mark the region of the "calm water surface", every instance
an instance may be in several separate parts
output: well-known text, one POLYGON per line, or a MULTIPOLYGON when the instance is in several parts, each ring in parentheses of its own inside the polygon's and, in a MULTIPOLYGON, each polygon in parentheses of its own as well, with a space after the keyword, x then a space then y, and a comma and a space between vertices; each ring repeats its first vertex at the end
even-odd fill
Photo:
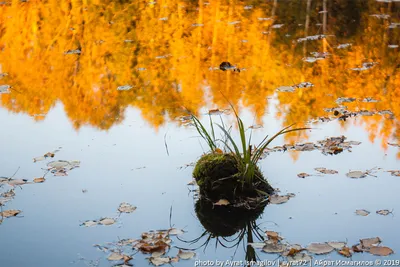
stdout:
MULTIPOLYGON (((400 149, 389 144, 400 144, 400 56, 400 3, 393 1, 334 1, 322 0, 292 1, 132 1, 43 1, 34 0, 26 2, 14 1, 0 3, 0 176, 11 177, 18 168, 15 178, 32 180, 43 175, 48 160, 33 163, 32 159, 59 148, 54 160, 81 160, 81 166, 62 178, 48 174, 44 183, 15 186, 15 198, 4 205, 3 210, 16 209, 23 211, 18 217, 6 218, 0 225, 0 266, 113 266, 105 254, 92 246, 127 238, 139 238, 143 231, 169 228, 172 207, 171 223, 187 232, 180 239, 193 240, 205 232, 194 208, 196 200, 189 185, 194 162, 207 150, 193 127, 180 122, 186 107, 208 122, 207 110, 229 108, 223 94, 237 107, 246 125, 264 125, 252 131, 254 143, 292 123, 309 124, 314 130, 277 138, 273 145, 317 141, 329 137, 342 135, 361 144, 335 156, 325 156, 318 151, 304 152, 273 152, 259 163, 272 186, 284 193, 296 193, 295 197, 281 205, 268 205, 257 222, 263 230, 278 231, 289 243, 306 244, 337 240, 355 244, 362 238, 379 236, 396 253, 384 258, 365 253, 353 254, 352 260, 398 259, 400 244, 397 227, 400 198, 398 194, 400 179, 386 171, 400 169, 400 149), (324 109, 338 106, 336 100, 341 97, 356 98, 352 103, 343 103, 349 111, 387 111, 384 115, 359 116, 341 121, 324 109), (134 213, 121 215, 116 224, 109 226, 81 227, 83 221, 116 216, 120 202, 128 202, 138 207, 134 213), (337 170, 340 174, 297 178, 298 172, 314 173, 317 166, 337 170), (364 179, 349 179, 345 174, 351 170, 368 170, 382 168, 364 179), (296 85, 308 81, 314 85, 308 88, 293 88, 293 92, 279 92, 278 87, 296 85), (222 71, 217 69, 222 61, 229 61, 242 71, 222 71), (355 209, 371 210, 370 216, 356 216, 355 209), (394 210, 387 217, 375 214, 380 209, 394 210), (116 89, 124 84, 133 87, 126 91, 116 89)), ((245 240, 233 248, 215 247, 215 237, 208 246, 197 249, 195 259, 178 262, 175 266, 194 266, 195 260, 245 260, 245 240)), ((131 262, 136 266, 148 266, 147 255, 137 253, 131 262)), ((206 241, 206 237, 191 246, 173 237, 173 246, 197 248, 206 241)), ((313 259, 346 259, 335 252, 313 259)), ((274 260, 278 256, 257 251, 260 260, 274 260)), ((233 114, 222 114, 225 124, 234 124, 233 114)), ((9 185, 2 185, 0 194, 10 189, 9 185)), ((175 256, 178 249, 173 247, 168 255, 175 256)))

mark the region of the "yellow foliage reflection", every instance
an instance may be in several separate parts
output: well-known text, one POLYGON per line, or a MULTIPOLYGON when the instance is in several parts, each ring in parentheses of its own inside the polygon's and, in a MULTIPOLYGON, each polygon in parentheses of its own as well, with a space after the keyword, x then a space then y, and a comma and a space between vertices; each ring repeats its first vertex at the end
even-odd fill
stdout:
MULTIPOLYGON (((327 115, 323 108, 334 107, 337 97, 352 97, 360 99, 371 97, 381 101, 376 103, 355 102, 348 105, 351 110, 391 110, 396 117, 400 116, 400 98, 399 49, 394 46, 400 44, 400 29, 392 26, 400 9, 400 3, 381 3, 374 1, 320 0, 294 1, 259 1, 215 0, 211 1, 167 0, 153 1, 69 0, 31 0, 27 2, 14 1, 0 6, 0 72, 7 72, 8 76, 0 77, 0 84, 12 85, 11 94, 0 94, 0 105, 14 112, 23 112, 30 115, 45 114, 59 101, 64 105, 65 111, 76 128, 86 124, 105 129, 123 120, 124 111, 129 105, 140 109, 144 118, 157 129, 166 119, 181 115, 183 106, 197 110, 209 103, 211 97, 214 106, 226 107, 226 102, 221 92, 233 102, 254 111, 259 124, 268 106, 268 99, 276 94, 279 101, 277 117, 287 125, 297 122, 304 122, 327 115), (301 82, 311 82, 316 86, 306 89, 298 89, 293 93, 277 92, 275 88, 297 84, 301 82), (229 61, 243 70, 239 73, 215 70, 222 61, 229 61), (329 52, 328 58, 311 63, 303 60, 311 56, 310 52, 329 52), (363 71, 350 70, 366 62, 379 62, 373 68, 363 71), (325 39, 299 42, 298 38, 319 34, 327 35, 325 39), (118 91, 117 86, 133 85, 130 91, 118 91), (338 44, 351 43, 349 48, 337 49, 338 44), (79 50, 81 54, 65 53, 71 50, 79 50), (390 17, 371 16, 377 14, 394 15, 390 17)), ((377 135, 383 138, 383 148, 389 139, 400 140, 400 121, 383 116, 364 117, 356 121, 368 130, 372 142, 377 135)), ((298 140, 297 132, 287 140, 298 140)))

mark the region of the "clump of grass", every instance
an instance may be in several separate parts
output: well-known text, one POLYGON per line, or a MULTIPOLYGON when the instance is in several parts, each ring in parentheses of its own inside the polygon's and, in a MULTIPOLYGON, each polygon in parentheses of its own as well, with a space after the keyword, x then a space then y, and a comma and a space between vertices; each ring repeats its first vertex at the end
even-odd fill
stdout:
POLYGON ((281 135, 291 132, 311 129, 305 127, 297 128, 293 128, 294 124, 293 124, 282 129, 271 137, 267 136, 256 146, 252 147, 251 142, 251 135, 247 138, 245 133, 246 131, 243 122, 233 105, 229 103, 234 112, 240 136, 239 142, 235 141, 232 136, 230 130, 226 128, 221 119, 221 124, 214 123, 209 114, 211 131, 209 132, 198 118, 192 112, 190 114, 197 131, 200 135, 207 143, 212 153, 221 153, 221 151, 218 147, 218 141, 222 142, 228 151, 235 157, 238 167, 240 173, 239 177, 242 177, 243 181, 250 185, 253 183, 258 161, 260 160, 265 150, 272 141, 281 135), (216 139, 215 134, 214 124, 219 127, 224 134, 224 139, 216 139))

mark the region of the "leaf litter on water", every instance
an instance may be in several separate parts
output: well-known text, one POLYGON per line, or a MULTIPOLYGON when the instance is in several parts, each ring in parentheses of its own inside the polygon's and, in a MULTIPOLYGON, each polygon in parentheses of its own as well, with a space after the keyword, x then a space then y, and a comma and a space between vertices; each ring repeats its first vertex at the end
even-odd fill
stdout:
POLYGON ((393 211, 390 211, 386 209, 382 210, 379 210, 375 212, 380 215, 386 216, 393 213, 391 212, 393 211))
POLYGON ((319 168, 315 168, 315 170, 321 173, 326 174, 338 174, 338 171, 330 169, 327 169, 323 167, 317 167, 319 168))
POLYGON ((295 194, 291 193, 290 193, 286 195, 279 195, 275 194, 270 196, 269 199, 270 204, 281 204, 285 203, 291 198, 295 196, 295 194))
POLYGON ((359 209, 361 210, 357 210, 354 212, 358 215, 363 216, 367 216, 371 213, 370 212, 364 209, 359 209))
POLYGON ((128 203, 124 202, 123 203, 122 202, 118 208, 118 211, 122 213, 131 213, 137 209, 138 208, 128 203))

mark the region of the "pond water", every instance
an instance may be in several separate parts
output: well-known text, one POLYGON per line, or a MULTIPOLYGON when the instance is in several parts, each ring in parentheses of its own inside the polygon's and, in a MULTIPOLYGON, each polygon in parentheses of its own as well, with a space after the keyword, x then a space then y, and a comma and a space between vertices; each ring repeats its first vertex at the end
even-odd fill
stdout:
MULTIPOLYGON (((346 260, 380 266, 378 260, 394 260, 391 265, 399 265, 397 254, 400 250, 398 231, 400 150, 400 1, 381 1, 342 0, 266 1, 133 1, 7 0, 0 3, 0 178, 1 210, 20 210, 18 215, 0 219, 0 266, 113 266, 124 261, 107 261, 113 249, 134 257, 129 263, 135 266, 148 266, 150 255, 106 243, 129 238, 140 239, 143 232, 174 227, 186 231, 178 238, 173 236, 168 256, 175 257, 179 248, 195 249, 196 257, 171 264, 178 266, 210 265, 229 260, 244 261, 252 251, 246 248, 249 226, 259 225, 259 232, 266 238, 264 231, 276 231, 287 243, 305 246, 314 242, 343 241, 350 247, 364 238, 379 237, 394 253, 385 257, 355 252, 350 259, 334 252, 313 256, 312 266, 322 265, 314 260, 346 260), (305 125, 314 129, 278 137, 270 147, 323 140, 330 137, 346 136, 346 141, 362 142, 338 154, 326 155, 318 151, 272 151, 258 164, 272 186, 280 189, 280 194, 295 193, 287 203, 266 206, 259 218, 234 229, 235 235, 223 239, 209 233, 202 237, 206 227, 226 229, 237 219, 208 210, 199 212, 196 208, 196 187, 187 184, 192 181, 193 164, 208 149, 193 126, 182 119, 188 108, 208 125, 208 110, 226 110, 220 115, 212 115, 213 120, 233 126, 232 135, 239 139, 234 116, 227 99, 235 106, 244 122, 255 144, 290 124, 305 125), (48 162, 80 160, 80 166, 69 171, 67 176, 56 176, 46 171, 48 162), (116 218, 115 224, 84 227, 82 223, 105 217, 116 218), (138 208, 132 213, 119 213, 117 209, 124 201, 138 208), (366 178, 352 179, 345 174, 356 170, 365 172, 366 178), (337 170, 338 174, 318 174, 317 167, 337 170), (54 150, 60 150, 51 157, 36 162, 32 160, 54 150), (219 69, 220 62, 229 62, 236 67, 225 71, 219 69), (357 215, 354 211, 363 209, 372 212, 367 216, 357 215), (44 177, 44 183, 33 183, 34 178, 44 177), (376 214, 377 210, 389 210, 387 215, 376 214), (313 174, 304 178, 297 177, 301 173, 313 174), (193 244, 183 242, 200 238, 193 244), (10 192, 16 195, 5 201, 10 192), (10 185, 11 180, 22 185, 10 185), (235 238, 245 233, 243 240, 235 238)), ((261 263, 287 258, 255 249, 261 263)))

